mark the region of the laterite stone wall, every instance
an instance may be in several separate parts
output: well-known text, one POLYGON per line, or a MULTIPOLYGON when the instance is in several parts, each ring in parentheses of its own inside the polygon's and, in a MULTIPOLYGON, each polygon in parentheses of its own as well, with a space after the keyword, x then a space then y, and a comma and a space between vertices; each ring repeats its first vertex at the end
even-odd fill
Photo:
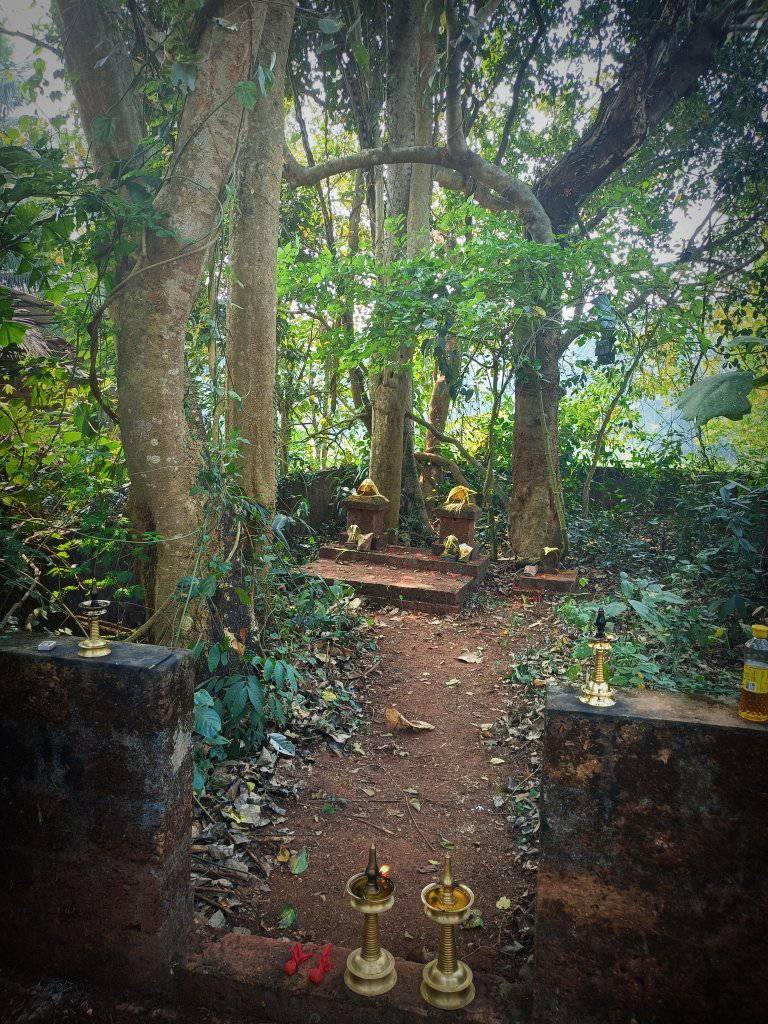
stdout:
POLYGON ((768 1019, 768 728, 741 721, 733 708, 684 697, 642 692, 620 697, 615 708, 593 709, 580 704, 574 694, 552 691, 546 709, 541 841, 535 959, 535 1019, 538 1024, 754 1024, 768 1019))
POLYGON ((191 922, 190 870, 192 675, 188 654, 160 647, 115 643, 106 658, 84 659, 78 656, 76 638, 59 637, 54 651, 44 654, 36 649, 43 636, 20 634, 0 638, 0 805, 3 811, 2 849, 3 882, 0 886, 0 962, 44 975, 59 974, 154 991, 170 986, 173 964, 182 957, 191 922))

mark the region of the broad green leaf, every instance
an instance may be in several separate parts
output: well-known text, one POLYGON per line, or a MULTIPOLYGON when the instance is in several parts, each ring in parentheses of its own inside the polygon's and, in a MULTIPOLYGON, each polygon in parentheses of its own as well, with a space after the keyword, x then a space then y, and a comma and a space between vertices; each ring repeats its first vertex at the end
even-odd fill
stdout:
POLYGON ((753 375, 746 371, 736 370, 717 374, 710 377, 706 377, 687 388, 678 401, 678 407, 685 419, 701 426, 718 417, 723 417, 733 420, 740 420, 751 411, 751 403, 747 397, 753 388, 755 381, 753 375))
POLYGON ((343 28, 343 23, 338 19, 330 17, 320 18, 318 25, 319 31, 325 34, 334 34, 343 28))
POLYGON ((274 73, 269 69, 259 65, 257 68, 257 80, 261 94, 265 97, 274 84, 275 80, 274 73))
POLYGON ((292 856, 289 862, 289 867, 292 874, 297 875, 303 874, 307 870, 309 863, 309 859, 306 847, 301 849, 298 853, 292 856))
POLYGON ((216 738, 221 732, 221 719, 218 712, 213 707, 203 706, 198 706, 195 710, 195 731, 206 740, 210 741, 216 738))
POLYGON ((91 130, 94 141, 104 144, 108 143, 114 138, 116 130, 116 119, 108 115, 101 115, 94 118, 91 125, 91 130))
POLYGON ((652 607, 634 599, 630 599, 629 604, 640 618, 653 625, 660 625, 660 620, 657 614, 652 607))
POLYGON ((263 709, 263 696, 260 684, 257 678, 250 674, 247 678, 246 687, 249 701, 254 710, 261 713, 263 709))
POLYGON ((219 665, 222 659, 221 656, 222 652, 218 644, 214 644, 210 649, 208 653, 207 660, 208 668, 211 673, 213 673, 219 665))
POLYGON ((237 100, 241 106, 247 109, 254 109, 259 97, 259 88, 255 82, 248 80, 244 80, 237 83, 235 90, 235 95, 237 100))
POLYGON ((227 689, 224 699, 224 703, 228 713, 233 719, 239 719, 243 712, 248 701, 248 694, 244 680, 240 679, 227 689))
POLYGON ((25 336, 27 329, 25 325, 8 320, 4 321, 0 321, 0 348, 21 344, 25 336))

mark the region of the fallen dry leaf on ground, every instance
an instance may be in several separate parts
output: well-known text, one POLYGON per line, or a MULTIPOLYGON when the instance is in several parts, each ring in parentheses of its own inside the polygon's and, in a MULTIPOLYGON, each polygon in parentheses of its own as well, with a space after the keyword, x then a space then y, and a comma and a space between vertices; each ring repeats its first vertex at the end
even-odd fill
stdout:
POLYGON ((385 718, 388 725, 392 728, 396 728, 413 731, 430 731, 434 729, 433 725, 425 721, 415 720, 412 721, 406 718, 394 707, 388 707, 385 711, 385 718))

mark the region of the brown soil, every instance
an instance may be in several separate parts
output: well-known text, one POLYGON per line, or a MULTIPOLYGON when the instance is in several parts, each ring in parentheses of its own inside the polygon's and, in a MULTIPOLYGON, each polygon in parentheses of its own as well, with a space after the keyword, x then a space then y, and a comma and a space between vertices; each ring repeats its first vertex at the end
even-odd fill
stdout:
POLYGON ((313 764, 299 762, 289 771, 305 785, 302 797, 288 809, 286 845, 294 852, 306 847, 310 863, 304 874, 292 875, 287 864, 277 865, 257 901, 260 922, 247 921, 255 930, 279 935, 278 922, 285 903, 295 907, 298 915, 293 936, 354 947, 360 943, 361 922, 343 894, 347 878, 365 867, 369 842, 376 841, 381 862, 390 864, 396 885, 396 907, 382 922, 383 942, 396 956, 421 961, 436 947, 436 929, 423 914, 419 894, 432 878, 447 842, 452 844, 455 876, 472 887, 484 926, 461 931, 461 953, 475 969, 510 973, 510 965, 499 960, 500 948, 514 959, 517 938, 523 939, 523 964, 531 945, 522 934, 535 890, 535 865, 514 843, 509 822, 516 805, 506 791, 518 784, 531 785, 538 761, 537 744, 522 740, 514 746, 494 743, 491 737, 508 734, 499 724, 505 716, 524 715, 531 690, 506 684, 515 651, 535 645, 547 610, 510 598, 477 612, 439 618, 423 613, 376 612, 373 625, 382 662, 368 677, 367 691, 361 695, 367 723, 355 738, 363 752, 343 758, 323 747, 313 764), (391 731, 383 714, 392 705, 408 718, 424 720, 436 726, 431 732, 391 731), (475 665, 458 659, 464 652, 477 653, 481 661, 475 665), (508 897, 510 910, 496 909, 499 898, 508 897))

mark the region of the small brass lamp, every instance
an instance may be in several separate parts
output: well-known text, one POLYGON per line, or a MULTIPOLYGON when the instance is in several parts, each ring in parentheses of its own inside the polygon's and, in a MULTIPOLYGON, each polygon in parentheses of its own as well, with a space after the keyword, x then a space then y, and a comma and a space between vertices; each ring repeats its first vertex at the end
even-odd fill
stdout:
POLYGON ((425 915, 440 926, 440 939, 438 957, 424 966, 422 974, 421 993, 423 999, 431 1005, 444 1010, 460 1009, 471 1003, 475 997, 472 972, 468 965, 457 958, 456 947, 456 927, 467 917, 474 902, 474 894, 468 886, 453 882, 450 854, 445 854, 442 865, 440 882, 428 884, 422 891, 421 898, 425 915))
POLYGON ((370 997, 386 993, 396 984, 397 977, 392 954, 381 947, 379 916, 391 909, 394 904, 394 884, 388 876, 387 866, 379 867, 375 844, 371 844, 368 864, 364 872, 354 875, 348 881, 346 889, 352 908, 364 915, 363 945, 349 953, 344 978, 346 986, 357 994, 370 997))
POLYGON ((99 620, 105 615, 110 605, 110 600, 91 599, 80 602, 78 606, 82 611, 83 617, 87 619, 89 624, 89 636, 78 643, 78 653, 81 657, 94 658, 109 655, 111 650, 106 640, 100 634, 99 620))
POLYGON ((616 703, 613 692, 605 680, 605 663, 607 654, 612 648, 613 637, 605 633, 606 620, 603 608, 599 608, 596 619, 596 636, 588 642, 594 654, 594 668, 591 677, 588 670, 578 698, 581 702, 594 707, 610 707, 616 703))

